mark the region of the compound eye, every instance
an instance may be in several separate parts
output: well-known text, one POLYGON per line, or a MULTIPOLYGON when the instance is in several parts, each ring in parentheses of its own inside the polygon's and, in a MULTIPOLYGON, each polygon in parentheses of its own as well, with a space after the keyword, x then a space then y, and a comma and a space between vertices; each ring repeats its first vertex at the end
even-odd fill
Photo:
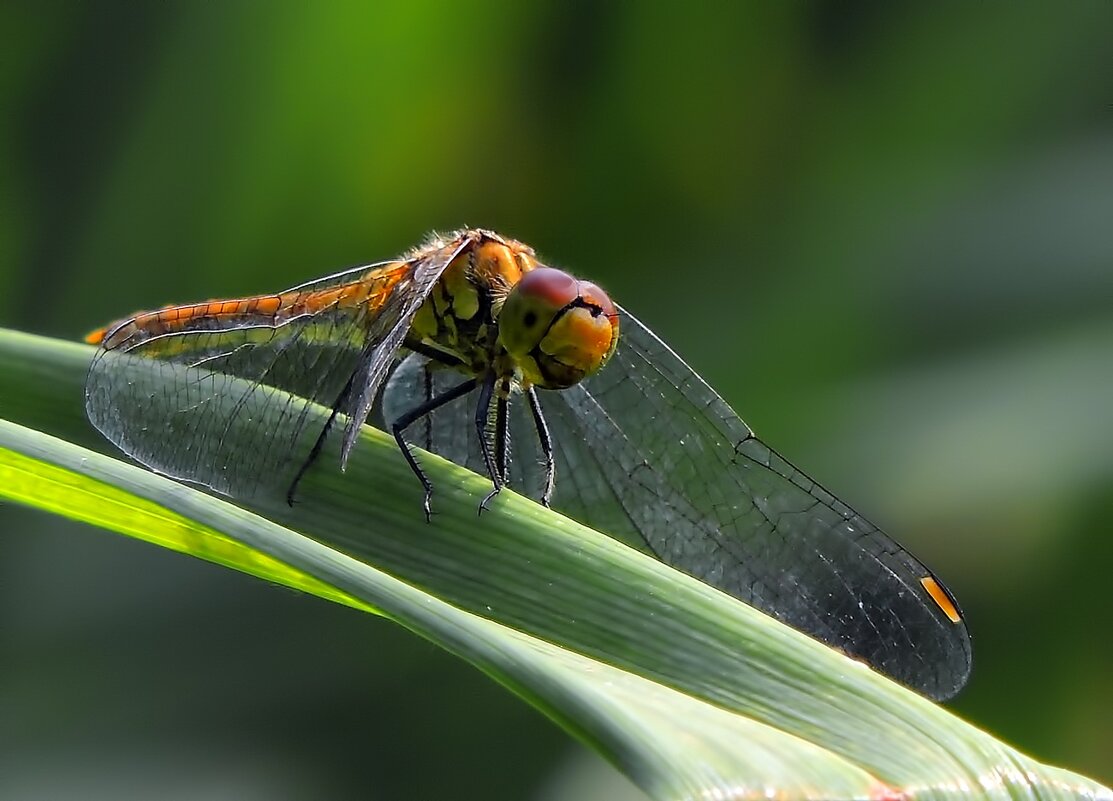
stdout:
POLYGON ((539 267, 525 274, 509 294, 500 314, 499 323, 500 342, 509 354, 515 358, 525 378, 540 387, 557 389, 573 385, 600 368, 612 354, 617 344, 618 326, 616 309, 604 291, 592 283, 579 281, 563 271, 551 268, 539 267))
POLYGON ((580 282, 562 270, 546 267, 539 267, 523 275, 516 288, 520 295, 557 310, 563 308, 574 301, 580 294, 580 282))
POLYGON ((526 273, 510 291, 500 313, 499 320, 499 334, 502 345, 513 357, 524 357, 539 344, 557 315, 578 297, 577 282, 568 274, 556 269, 541 267, 526 273))

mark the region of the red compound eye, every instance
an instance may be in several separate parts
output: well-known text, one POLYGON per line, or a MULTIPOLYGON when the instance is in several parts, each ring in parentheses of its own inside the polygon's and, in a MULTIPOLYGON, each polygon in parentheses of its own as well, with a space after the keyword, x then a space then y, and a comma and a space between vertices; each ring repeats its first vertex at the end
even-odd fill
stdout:
POLYGON ((580 294, 578 281, 566 272, 558 269, 546 267, 539 267, 523 275, 517 286, 517 291, 523 296, 533 298, 543 302, 554 310, 558 310, 575 301, 580 294))
POLYGON ((500 341, 510 355, 514 356, 525 380, 540 387, 555 389, 571 386, 599 369, 614 351, 619 333, 616 308, 604 291, 590 282, 580 281, 560 270, 539 266, 524 275, 508 296, 499 319, 500 341))

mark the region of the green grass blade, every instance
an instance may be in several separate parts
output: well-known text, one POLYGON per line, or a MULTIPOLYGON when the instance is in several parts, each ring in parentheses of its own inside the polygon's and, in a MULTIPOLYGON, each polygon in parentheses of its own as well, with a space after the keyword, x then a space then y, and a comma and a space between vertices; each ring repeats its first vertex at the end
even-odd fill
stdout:
MULTIPOLYGON (((261 516, 137 469, 7 425, 0 443, 14 453, 88 477, 156 506, 274 560, 240 568, 287 584, 279 565, 301 577, 301 589, 331 588, 333 600, 369 605, 477 664, 606 754, 657 798, 675 798, 776 788, 792 797, 877 796, 888 786, 923 797, 1113 797, 1108 790, 1076 776, 1039 765, 936 706, 793 630, 645 556, 508 492, 478 522, 474 509, 488 485, 475 475, 429 455, 424 461, 438 489, 436 523, 427 526, 418 510, 419 491, 389 438, 368 428, 345 475, 336 470, 334 451, 306 478, 302 503, 292 511, 281 501, 252 510, 261 516), (437 610, 438 627, 419 613, 422 608, 437 610)), ((75 441, 105 447, 83 420, 80 389, 90 349, 0 331, 0 415, 75 441)), ((95 507, 101 489, 85 485, 82 496, 95 507)), ((225 564, 245 553, 226 548, 218 553, 225 564)), ((109 513, 100 509, 101 520, 115 528, 109 513)))
POLYGON ((791 798, 868 797, 880 785, 863 770, 812 744, 613 667, 460 610, 363 563, 244 510, 152 474, 33 431, 0 420, 0 483, 2 494, 20 502, 108 528, 358 608, 382 611, 412 630, 468 660, 534 704, 619 765, 656 798, 688 798, 712 789, 745 788, 749 794, 775 789, 791 798), (157 505, 143 496, 161 493, 192 509, 188 517, 157 505))

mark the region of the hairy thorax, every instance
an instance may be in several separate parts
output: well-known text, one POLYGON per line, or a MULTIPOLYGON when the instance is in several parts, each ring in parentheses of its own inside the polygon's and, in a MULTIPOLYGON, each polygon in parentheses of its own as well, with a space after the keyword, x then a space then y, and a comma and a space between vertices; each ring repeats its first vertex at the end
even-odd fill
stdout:
POLYGON ((513 367, 505 357, 501 358, 498 343, 498 316, 506 296, 524 274, 538 267, 532 249, 518 242, 485 232, 467 232, 472 239, 447 267, 414 317, 406 342, 407 346, 468 375, 482 375, 493 367, 498 374, 510 379, 513 367))

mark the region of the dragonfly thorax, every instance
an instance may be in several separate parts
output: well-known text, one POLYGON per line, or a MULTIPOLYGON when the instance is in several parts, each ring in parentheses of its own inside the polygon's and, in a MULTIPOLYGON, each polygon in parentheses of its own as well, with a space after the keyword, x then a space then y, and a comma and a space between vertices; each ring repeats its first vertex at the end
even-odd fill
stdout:
POLYGON ((547 389, 568 388, 600 369, 614 351, 618 338, 617 311, 605 292, 590 282, 580 281, 562 271, 539 265, 531 248, 488 232, 466 232, 467 240, 431 290, 412 322, 407 343, 410 347, 468 375, 482 375, 491 371, 524 387, 535 386, 547 389))

